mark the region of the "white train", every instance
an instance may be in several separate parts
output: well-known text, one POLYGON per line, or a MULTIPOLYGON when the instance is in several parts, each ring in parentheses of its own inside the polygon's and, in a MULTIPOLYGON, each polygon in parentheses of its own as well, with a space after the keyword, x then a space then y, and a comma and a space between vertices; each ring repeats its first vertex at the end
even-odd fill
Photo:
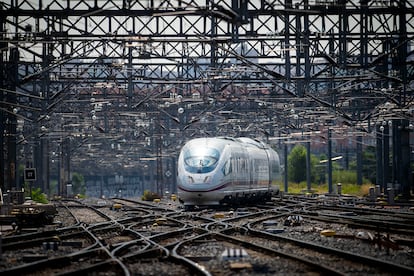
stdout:
POLYGON ((279 179, 281 175, 279 157, 277 153, 265 143, 248 138, 239 138, 217 137, 215 138, 199 138, 191 140, 185 144, 180 153, 177 166, 178 174, 178 198, 183 202, 186 209, 191 209, 195 206, 235 204, 244 204, 252 201, 263 200, 269 200, 272 195, 279 193, 279 186, 271 185, 273 181, 279 179))

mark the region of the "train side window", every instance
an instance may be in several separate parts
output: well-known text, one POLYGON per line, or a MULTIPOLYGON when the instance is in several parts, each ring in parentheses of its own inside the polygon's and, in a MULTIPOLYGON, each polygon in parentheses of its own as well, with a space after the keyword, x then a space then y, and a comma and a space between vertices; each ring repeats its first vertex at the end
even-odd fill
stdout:
POLYGON ((232 159, 228 159, 230 160, 227 160, 223 167, 222 172, 223 170, 223 173, 225 176, 231 173, 232 171, 232 159))
POLYGON ((234 158, 233 161, 233 166, 231 166, 235 169, 234 170, 236 173, 239 172, 239 158, 234 158))
POLYGON ((274 162, 271 162, 272 172, 275 173, 279 173, 279 166, 277 162, 276 161, 272 161, 274 162))

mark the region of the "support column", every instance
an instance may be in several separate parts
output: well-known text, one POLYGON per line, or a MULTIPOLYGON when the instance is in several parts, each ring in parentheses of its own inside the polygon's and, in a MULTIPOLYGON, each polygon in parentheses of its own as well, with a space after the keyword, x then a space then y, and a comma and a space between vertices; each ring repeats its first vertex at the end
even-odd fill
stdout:
POLYGON ((331 129, 328 129, 328 157, 327 155, 328 163, 328 193, 331 194, 333 193, 332 174, 332 136, 331 129))
MULTIPOLYGON (((307 149, 306 158, 306 173, 307 187, 307 191, 310 192, 311 190, 311 159, 310 142, 306 142, 306 151, 307 149)), ((310 139, 308 135, 307 138, 308 139, 310 139)))
MULTIPOLYGON (((5 169, 5 163, 4 146, 5 140, 4 136, 5 130, 4 124, 6 119, 6 115, 4 111, 0 108, 0 187, 3 191, 5 188, 5 179, 4 175, 5 169)), ((6 80, 7 78, 6 73, 6 69, 4 57, 1 53, 0 58, 0 88, 5 89, 6 87, 6 80)), ((0 49, 8 49, 8 42, 5 42, 5 33, 4 29, 5 23, 6 18, 4 16, 0 16, 0 49)), ((4 90, 0 90, 0 100, 4 100, 6 93, 4 90)), ((0 5, 0 11, 4 8, 0 5)))
MULTIPOLYGON (((5 182, 4 171, 5 173, 5 164, 4 145, 5 141, 4 136, 5 130, 4 126, 5 116, 4 112, 1 110, 0 111, 0 157, 0 189, 5 190, 6 187, 5 182)), ((0 63, 1 65, 1 61, 0 63)))
POLYGON ((362 185, 363 183, 363 175, 362 171, 363 167, 362 148, 362 136, 357 136, 357 143, 356 147, 357 159, 357 185, 362 185))
POLYGON ((413 184, 412 181, 412 174, 410 166, 410 157, 411 153, 410 149, 409 124, 409 120, 398 120, 398 130, 396 134, 398 139, 396 139, 399 143, 396 148, 398 152, 396 159, 396 166, 397 170, 396 179, 396 183, 400 184, 400 192, 402 193, 403 197, 407 199, 410 198, 410 190, 413 184))
MULTIPOLYGON (((4 182, 2 187, 5 191, 15 189, 17 184, 16 178, 17 164, 16 152, 17 118, 13 112, 14 104, 17 104, 17 95, 14 93, 3 93, 3 98, 7 104, 2 113, 2 125, 3 130, 2 134, 3 138, 1 151, 3 151, 3 158, 1 162, 5 161, 4 170, 1 172, 4 176, 4 182)), ((10 51, 9 61, 5 67, 6 71, 2 74, 5 78, 3 83, 6 90, 15 91, 18 83, 18 69, 19 53, 17 48, 12 48, 10 51)))
POLYGON ((287 193, 288 193, 288 147, 286 143, 284 145, 284 192, 287 193))
POLYGON ((390 156, 389 152, 390 148, 389 141, 389 127, 386 121, 383 125, 383 127, 384 125, 382 137, 383 135, 383 186, 384 192, 388 191, 387 190, 387 186, 389 182, 389 173, 390 169, 389 166, 390 160, 389 156, 390 156))

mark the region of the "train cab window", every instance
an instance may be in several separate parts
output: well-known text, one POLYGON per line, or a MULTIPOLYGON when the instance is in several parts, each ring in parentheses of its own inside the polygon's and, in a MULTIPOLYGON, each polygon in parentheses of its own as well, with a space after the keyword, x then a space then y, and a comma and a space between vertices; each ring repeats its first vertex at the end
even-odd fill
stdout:
POLYGON ((197 149, 187 150, 184 154, 184 162, 185 168, 188 172, 195 173, 207 173, 213 171, 217 165, 220 153, 215 149, 210 148, 208 149, 204 149, 201 151, 197 149))

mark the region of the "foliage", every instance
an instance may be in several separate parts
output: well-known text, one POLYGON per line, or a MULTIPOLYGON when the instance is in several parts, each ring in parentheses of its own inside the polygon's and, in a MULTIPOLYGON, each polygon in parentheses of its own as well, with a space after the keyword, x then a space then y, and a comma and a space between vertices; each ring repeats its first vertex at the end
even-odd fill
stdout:
POLYGON ((18 179, 20 179, 22 183, 21 184, 23 188, 26 183, 22 180, 24 180, 24 174, 25 166, 23 164, 19 164, 18 168, 17 169, 17 175, 18 179))
POLYGON ((86 190, 86 188, 84 178, 81 174, 74 172, 72 175, 72 190, 73 194, 85 194, 86 190))
POLYGON ((288 179, 291 181, 298 183, 304 180, 306 180, 306 148, 302 145, 296 145, 291 151, 289 155, 288 156, 288 179))
POLYGON ((361 185, 353 184, 345 184, 347 185, 342 185, 342 194, 346 194, 358 196, 367 196, 369 193, 369 188, 373 187, 373 185, 371 184, 365 184, 361 185))
MULTIPOLYGON (((337 183, 342 183, 342 193, 361 196, 367 194, 369 189, 372 185, 369 183, 375 183, 375 172, 376 168, 375 153, 375 148, 369 146, 363 153, 363 180, 362 179, 364 185, 357 185, 357 179, 356 162, 350 162, 350 170, 345 170, 340 166, 340 162, 332 162, 332 182, 334 186, 333 189, 336 190, 337 183)), ((289 184, 288 193, 302 193, 307 190, 306 175, 306 155, 307 151, 305 146, 301 145, 296 145, 291 151, 288 157, 288 176, 289 184)), ((328 193, 327 174, 327 162, 320 163, 321 160, 326 160, 327 158, 324 154, 317 157, 311 154, 311 173, 312 191, 319 193, 328 193)))
MULTIPOLYGON (((307 151, 304 145, 296 145, 292 150, 288 157, 288 179, 297 183, 301 182, 306 180, 306 159, 307 151)), ((320 162, 317 157, 311 154, 310 158, 311 162, 310 166, 311 176, 311 181, 315 181, 318 177, 319 171, 315 170, 316 164, 320 162)))
POLYGON ((319 156, 318 164, 316 164, 314 168, 315 180, 318 184, 321 184, 326 182, 326 168, 325 164, 320 164, 321 159, 322 160, 326 160, 327 159, 326 155, 323 154, 319 156))
POLYGON ((316 169, 318 164, 319 164, 319 158, 312 154, 311 155, 311 182, 316 182, 320 175, 317 173, 320 173, 321 172, 316 169))
POLYGON ((58 181, 56 180, 51 180, 49 186, 50 184, 49 189, 49 195, 53 195, 58 193, 58 181))
POLYGON ((24 195, 25 199, 26 197, 30 197, 31 198, 32 196, 30 192, 30 187, 28 182, 26 180, 23 184, 24 195))
MULTIPOLYGON (((332 182, 335 183, 339 183, 356 184, 357 182, 357 173, 356 171, 344 170, 334 170, 332 173, 332 182)), ((367 183, 369 182, 367 179, 363 178, 363 183, 367 183)))
POLYGON ((37 189, 33 189, 31 193, 31 197, 33 201, 41 203, 48 203, 47 196, 43 193, 42 192, 40 188, 35 188, 37 189))
MULTIPOLYGON (((307 185, 306 181, 303 181, 298 183, 292 182, 294 183, 290 182, 288 184, 288 193, 297 194, 303 193, 303 191, 307 189, 307 185)), ((322 185, 318 185, 317 187, 322 187, 322 185)), ((313 190, 316 187, 312 187, 313 190)))
MULTIPOLYGON (((342 194, 345 194, 357 196, 365 196, 369 193, 369 188, 373 186, 370 184, 356 185, 358 184, 342 184, 342 194)), ((289 183, 288 186, 288 192, 294 194, 303 194, 305 190, 306 192, 307 186, 306 182, 302 182, 298 183, 289 183)), ((311 190, 318 194, 323 194, 328 192, 328 186, 327 184, 323 184, 321 185, 312 185, 311 190)), ((336 188, 336 184, 334 184, 334 192, 336 188)))
MULTIPOLYGON (((362 153, 362 158, 363 162, 362 167, 362 173, 364 177, 368 179, 369 182, 374 183, 376 182, 376 154, 375 147, 371 146, 368 146, 362 153)), ((350 161, 350 169, 355 171, 357 170, 357 166, 356 161, 352 161, 351 163, 350 161)))

